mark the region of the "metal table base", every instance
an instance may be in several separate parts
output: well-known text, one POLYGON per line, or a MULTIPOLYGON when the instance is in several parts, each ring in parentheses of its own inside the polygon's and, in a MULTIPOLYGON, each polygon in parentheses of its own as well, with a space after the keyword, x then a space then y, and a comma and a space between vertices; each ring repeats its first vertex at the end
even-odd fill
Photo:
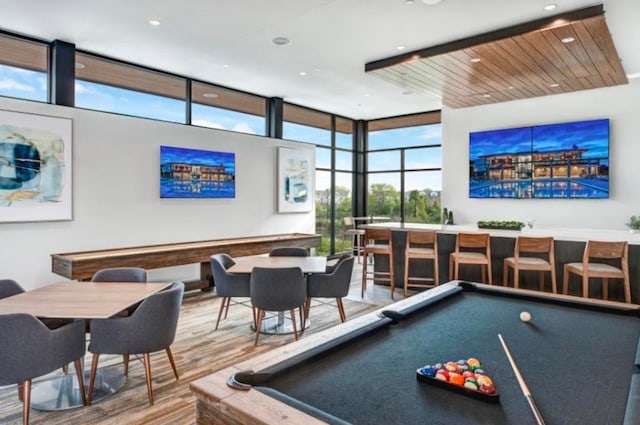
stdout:
MULTIPOLYGON (((261 324, 260 333, 269 334, 292 334, 294 331, 290 315, 279 312, 275 315, 264 317, 261 324)), ((299 333, 303 329, 300 325, 300 318, 299 314, 295 314, 296 326, 299 333)), ((310 324, 310 320, 306 319, 304 328, 306 329, 310 324)), ((252 324, 252 329, 255 330, 255 328, 252 324)))
MULTIPOLYGON (((50 411, 59 410, 65 410, 83 406, 75 371, 71 365, 68 374, 33 383, 31 398, 31 408, 38 410, 50 411)), ((116 365, 97 369, 92 399, 92 403, 102 400, 114 394, 124 386, 127 380, 123 373, 122 365, 116 365)), ((85 371, 84 378, 85 388, 85 392, 88 392, 89 381, 90 375, 89 371, 85 371)))

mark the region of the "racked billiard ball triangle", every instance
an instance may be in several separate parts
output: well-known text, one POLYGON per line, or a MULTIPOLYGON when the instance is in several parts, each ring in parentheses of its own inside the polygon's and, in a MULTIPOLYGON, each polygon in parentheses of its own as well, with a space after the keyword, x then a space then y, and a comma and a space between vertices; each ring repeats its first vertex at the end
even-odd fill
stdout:
POLYGON ((431 365, 426 365, 416 370, 416 376, 419 381, 432 384, 448 390, 489 402, 499 402, 499 396, 492 378, 488 375, 481 362, 475 358, 470 358, 466 360, 449 361, 442 363, 438 363, 431 365))

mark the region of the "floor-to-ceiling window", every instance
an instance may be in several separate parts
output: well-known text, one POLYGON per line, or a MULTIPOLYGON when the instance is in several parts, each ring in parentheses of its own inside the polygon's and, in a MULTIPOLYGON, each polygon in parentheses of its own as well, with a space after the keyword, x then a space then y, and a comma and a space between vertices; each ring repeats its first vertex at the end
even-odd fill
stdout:
POLYGON ((386 217, 392 221, 427 223, 436 223, 440 221, 441 167, 441 135, 440 112, 436 112, 368 121, 367 154, 367 214, 371 216, 386 217))
POLYGON ((353 121, 349 119, 289 104, 285 104, 283 110, 283 138, 315 144, 315 195, 316 233, 322 235, 322 241, 316 252, 323 254, 329 254, 342 249, 341 240, 344 224, 343 217, 352 215, 353 189, 353 121))

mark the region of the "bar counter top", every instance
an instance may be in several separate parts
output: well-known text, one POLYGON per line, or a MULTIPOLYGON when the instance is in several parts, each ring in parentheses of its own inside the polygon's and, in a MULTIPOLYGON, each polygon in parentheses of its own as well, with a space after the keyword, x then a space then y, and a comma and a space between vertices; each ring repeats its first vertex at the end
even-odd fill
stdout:
POLYGON ((395 231, 424 230, 435 230, 441 233, 450 234, 456 234, 460 232, 488 232, 491 236, 498 237, 516 238, 519 236, 553 236, 556 240, 565 241, 585 242, 588 240, 611 241, 627 241, 631 245, 640 245, 640 233, 633 233, 627 230, 599 229, 569 228, 554 228, 536 227, 532 228, 524 227, 521 231, 514 230, 492 229, 479 228, 474 224, 451 225, 412 223, 388 222, 358 226, 361 228, 389 228, 395 231))

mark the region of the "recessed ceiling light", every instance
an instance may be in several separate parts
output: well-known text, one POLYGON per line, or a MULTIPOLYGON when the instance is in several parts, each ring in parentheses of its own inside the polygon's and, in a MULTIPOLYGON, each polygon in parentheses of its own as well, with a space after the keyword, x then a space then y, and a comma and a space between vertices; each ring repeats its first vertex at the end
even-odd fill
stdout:
POLYGON ((272 43, 280 46, 289 45, 291 42, 291 40, 285 37, 276 37, 272 39, 272 43))
POLYGON ((303 71, 299 72, 299 75, 301 76, 305 76, 308 74, 306 73, 308 72, 303 71))
POLYGON ((407 47, 403 45, 399 45, 395 47, 397 48, 395 49, 399 50, 403 50, 407 47))
POLYGON ((366 93, 362 96, 367 97, 371 96, 370 95, 369 93, 366 93))
POLYGON ((561 39, 561 42, 565 44, 571 43, 576 40, 575 39, 574 37, 569 36, 561 39))
POLYGON ((416 60, 422 59, 421 58, 421 56, 417 54, 415 54, 411 56, 411 59, 416 60))
POLYGON ((484 94, 483 97, 486 98, 490 98, 492 97, 491 94, 484 94))
POLYGON ((435 5, 441 3, 442 0, 422 0, 423 3, 427 5, 435 5))
POLYGON ((513 90, 514 88, 514 86, 509 86, 508 88, 509 90, 513 90))
POLYGON ((224 69, 225 68, 229 68, 231 66, 228 64, 223 64, 224 69))
POLYGON ((75 69, 78 70, 86 68, 84 64, 79 62, 75 62, 75 69))
POLYGON ((414 2, 414 0, 405 0, 405 4, 408 5, 412 5, 414 2))
POLYGON ((548 3, 550 4, 546 4, 543 8, 545 11, 549 11, 553 10, 557 8, 557 4, 553 3, 548 3))
POLYGON ((156 20, 149 20, 148 23, 153 26, 158 26, 160 25, 160 21, 156 20))
POLYGON ((218 94, 214 93, 205 93, 204 92, 203 97, 212 99, 214 98, 218 98, 219 96, 218 94))
POLYGON ((556 87, 558 87, 561 85, 557 83, 553 83, 548 86, 554 88, 556 87))
POLYGON ((472 63, 477 63, 481 62, 481 58, 473 57, 475 58, 471 58, 470 61, 472 63))

